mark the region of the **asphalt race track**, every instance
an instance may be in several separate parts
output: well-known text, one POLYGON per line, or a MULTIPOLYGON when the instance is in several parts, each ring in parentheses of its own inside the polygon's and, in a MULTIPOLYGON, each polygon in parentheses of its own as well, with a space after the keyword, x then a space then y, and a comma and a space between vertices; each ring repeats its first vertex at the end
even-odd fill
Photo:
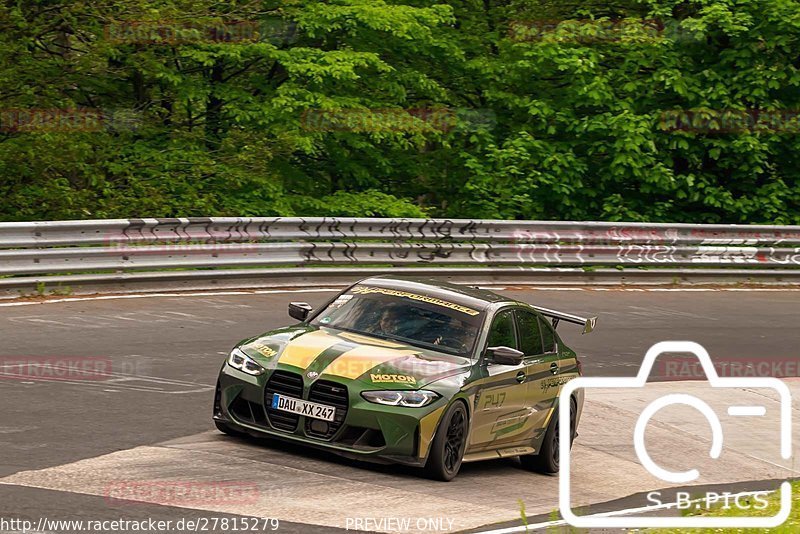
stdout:
MULTIPOLYGON (((530 516, 543 517, 558 507, 555 479, 527 473, 511 459, 465 464, 457 480, 446 484, 420 478, 417 472, 404 467, 363 465, 271 441, 235 440, 215 432, 210 420, 213 386, 220 365, 235 341, 291 322, 285 311, 289 300, 304 300, 316 306, 331 297, 331 291, 318 290, 299 294, 288 292, 96 299, 52 303, 0 304, 0 518, 117 520, 154 518, 173 521, 212 518, 268 517, 281 519, 278 532, 316 532, 381 528, 364 520, 390 517, 424 519, 430 531, 448 531, 448 518, 473 518, 459 525, 471 528, 493 524, 514 525, 509 515, 523 500, 530 516), (20 378, 3 370, 3 363, 36 358, 94 358, 112 363, 113 375, 102 380, 20 378), (245 498, 175 495, 156 485, 163 479, 213 487, 221 480, 241 482, 245 498), (146 492, 145 503, 115 497, 114 490, 129 498, 134 490, 146 492)), ((578 328, 565 324, 559 329, 568 344, 580 353, 586 376, 634 376, 646 350, 656 341, 689 340, 703 344, 714 359, 778 361, 796 375, 800 337, 796 324, 800 313, 800 292, 775 290, 559 290, 509 289, 505 292, 524 301, 577 314, 600 316, 596 332, 581 337, 578 328)), ((603 473, 604 465, 597 465, 598 474, 613 477, 618 473, 603 473)), ((669 379, 659 367, 655 380, 669 379)))

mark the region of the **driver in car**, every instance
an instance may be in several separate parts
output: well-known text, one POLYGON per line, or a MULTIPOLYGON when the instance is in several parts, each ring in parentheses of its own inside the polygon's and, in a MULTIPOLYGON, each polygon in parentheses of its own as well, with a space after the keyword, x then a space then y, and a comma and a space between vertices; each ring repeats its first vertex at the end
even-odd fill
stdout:
POLYGON ((461 349, 465 344, 464 336, 466 329, 462 321, 450 316, 444 321, 439 324, 439 333, 432 343, 435 345, 442 345, 450 348, 461 349))
POLYGON ((401 315, 396 308, 391 307, 382 310, 377 323, 369 328, 370 332, 378 334, 393 335, 398 335, 399 328, 401 323, 401 315))

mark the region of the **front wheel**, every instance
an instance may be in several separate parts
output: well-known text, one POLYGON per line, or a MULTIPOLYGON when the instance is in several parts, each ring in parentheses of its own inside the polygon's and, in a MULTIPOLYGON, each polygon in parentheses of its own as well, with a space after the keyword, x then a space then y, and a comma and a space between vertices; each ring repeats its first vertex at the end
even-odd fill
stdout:
MULTIPOLYGON (((529 470, 545 474, 554 475, 558 473, 560 468, 560 437, 558 408, 556 408, 551 416, 551 419, 546 431, 543 442, 538 454, 519 456, 523 467, 529 470)), ((570 407, 570 420, 571 436, 570 449, 576 435, 576 426, 577 406, 575 400, 571 398, 570 407)))
POLYGON ((462 463, 467 441, 468 424, 466 408, 462 402, 456 401, 451 405, 442 418, 431 446, 428 460, 425 467, 426 474, 431 478, 443 481, 450 481, 457 475, 462 463))

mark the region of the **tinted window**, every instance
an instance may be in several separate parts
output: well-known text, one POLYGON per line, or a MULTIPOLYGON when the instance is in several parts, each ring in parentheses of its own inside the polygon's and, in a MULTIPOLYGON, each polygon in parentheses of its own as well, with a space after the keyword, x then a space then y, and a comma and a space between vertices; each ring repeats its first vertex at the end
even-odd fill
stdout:
POLYGON ((359 285, 341 294, 317 315, 311 323, 317 326, 333 328, 365 334, 444 352, 466 356, 470 355, 485 313, 446 299, 406 291, 374 286, 359 285))
POLYGON ((553 330, 550 324, 545 321, 544 319, 540 319, 541 323, 541 329, 543 340, 543 347, 545 353, 556 352, 556 344, 555 335, 553 330))
POLYGON ((521 311, 516 312, 520 338, 520 350, 527 356, 540 354, 543 352, 542 347, 542 337, 538 317, 533 313, 521 311))
POLYGON ((488 347, 493 347, 504 346, 512 348, 517 348, 514 330, 513 313, 510 309, 499 313, 495 318, 491 327, 488 339, 488 347))

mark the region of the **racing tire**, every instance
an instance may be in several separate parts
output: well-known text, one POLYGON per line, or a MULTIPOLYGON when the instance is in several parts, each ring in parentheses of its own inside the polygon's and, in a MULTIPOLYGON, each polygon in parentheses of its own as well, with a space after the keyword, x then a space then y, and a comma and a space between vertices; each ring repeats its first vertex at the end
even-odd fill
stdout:
POLYGON ((214 420, 214 424, 219 431, 229 436, 234 437, 244 437, 247 435, 244 433, 234 429, 225 423, 220 421, 214 420))
POLYGON ((435 480, 450 481, 457 475, 461 466, 467 442, 468 432, 468 417, 465 405, 459 401, 455 401, 447 410, 442 418, 432 443, 425 469, 427 476, 435 480))
MULTIPOLYGON (((560 442, 558 408, 556 408, 551 416, 542 444, 538 454, 526 455, 520 456, 520 460, 523 467, 529 470, 540 473, 550 475, 557 475, 560 469, 560 442)), ((576 425, 577 407, 575 399, 571 399, 570 406, 570 415, 571 437, 570 450, 576 436, 576 425)))

